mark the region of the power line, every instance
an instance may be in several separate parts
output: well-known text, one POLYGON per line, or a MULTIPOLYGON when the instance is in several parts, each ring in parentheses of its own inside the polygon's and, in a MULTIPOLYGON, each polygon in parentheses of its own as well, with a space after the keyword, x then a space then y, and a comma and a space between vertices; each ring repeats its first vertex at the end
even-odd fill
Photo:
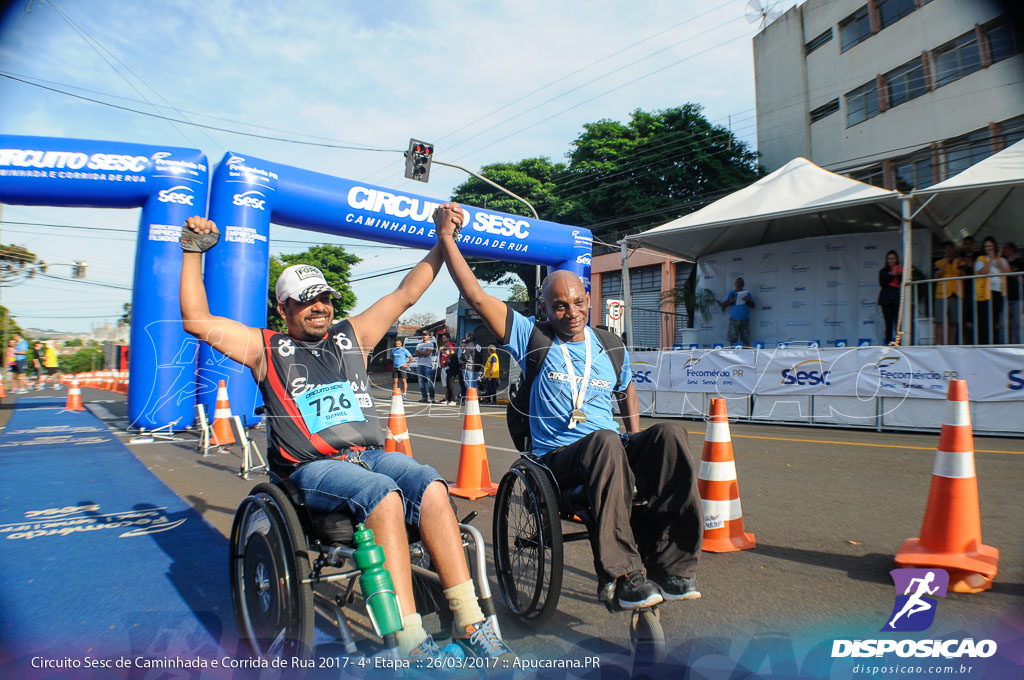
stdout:
POLYGON ((81 100, 115 109, 150 117, 192 126, 199 128, 259 139, 326 148, 375 152, 404 153, 405 149, 389 149, 306 141, 239 131, 220 127, 207 125, 122 106, 36 83, 4 73, 0 72, 0 77, 81 100))

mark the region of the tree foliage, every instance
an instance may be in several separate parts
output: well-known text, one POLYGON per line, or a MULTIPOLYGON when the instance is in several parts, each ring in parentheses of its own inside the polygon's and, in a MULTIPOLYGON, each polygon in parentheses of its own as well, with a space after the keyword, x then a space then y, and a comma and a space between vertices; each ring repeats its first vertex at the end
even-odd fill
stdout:
POLYGON ((422 327, 427 326, 439 320, 435 314, 428 312, 415 312, 399 320, 399 325, 407 326, 422 327))
POLYGON ((321 270, 328 284, 342 295, 333 301, 335 318, 347 316, 356 303, 356 297, 348 285, 352 267, 360 262, 361 258, 346 251, 341 245, 318 245, 309 248, 301 253, 271 256, 269 267, 268 292, 268 328, 282 331, 286 329, 284 322, 276 311, 277 302, 275 292, 275 286, 277 279, 283 270, 292 264, 305 264, 315 266, 321 270))
POLYGON ((23 246, 13 245, 0 245, 0 286, 14 285, 34 276, 46 272, 46 264, 33 253, 23 246))
MULTIPOLYGON (((485 166, 479 173, 529 200, 544 220, 586 227, 600 240, 614 242, 624 233, 654 227, 693 211, 726 194, 746 186, 764 175, 755 153, 728 130, 705 119, 699 104, 690 103, 661 111, 634 110, 628 122, 602 120, 587 124, 566 153, 569 163, 554 163, 545 157, 485 166)), ((473 206, 529 216, 528 210, 522 203, 473 178, 455 188, 451 199, 473 206)), ((534 297, 534 267, 503 262, 485 264, 470 262, 473 271, 482 281, 511 285, 518 276, 526 287, 529 297, 534 297)))
MULTIPOLYGON (((564 164, 551 162, 547 157, 525 159, 514 163, 498 163, 484 166, 479 173, 530 202, 537 209, 540 219, 554 222, 571 223, 575 218, 576 205, 572 202, 559 199, 555 192, 556 188, 555 179, 565 174, 567 169, 564 164)), ((454 189, 452 200, 469 205, 510 214, 532 217, 531 212, 523 203, 475 178, 471 178, 454 189)), ((511 285, 519 278, 527 290, 527 296, 532 300, 535 296, 535 265, 502 262, 486 262, 470 259, 469 263, 477 278, 488 283, 511 285)))
POLYGON ((75 373, 89 371, 96 369, 102 368, 104 364, 104 352, 102 346, 86 346, 69 356, 67 355, 59 357, 58 364, 61 371, 75 373))

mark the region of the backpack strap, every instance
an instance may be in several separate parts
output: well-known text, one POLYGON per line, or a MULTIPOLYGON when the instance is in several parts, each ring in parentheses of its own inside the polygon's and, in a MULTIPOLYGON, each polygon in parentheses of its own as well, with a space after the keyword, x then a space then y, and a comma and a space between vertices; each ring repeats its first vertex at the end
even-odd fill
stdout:
POLYGON ((612 391, 617 392, 621 392, 621 373, 622 367, 625 361, 625 347, 620 337, 614 333, 601 329, 594 328, 593 331, 597 336, 608 354, 613 366, 614 373, 616 377, 616 381, 612 391))

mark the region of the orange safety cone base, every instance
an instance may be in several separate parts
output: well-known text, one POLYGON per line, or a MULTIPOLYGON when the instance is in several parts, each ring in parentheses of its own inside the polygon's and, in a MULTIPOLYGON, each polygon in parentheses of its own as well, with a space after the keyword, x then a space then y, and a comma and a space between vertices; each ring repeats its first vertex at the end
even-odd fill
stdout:
POLYGON ((901 567, 936 568, 946 569, 950 575, 950 590, 963 593, 975 593, 989 589, 998 569, 999 550, 991 546, 974 544, 970 546, 971 552, 944 553, 931 550, 922 545, 919 538, 910 538, 903 544, 895 557, 896 564, 901 567))
POLYGON ((708 536, 708 532, 705 531, 701 546, 702 551, 717 553, 731 552, 756 548, 755 537, 753 533, 744 533, 734 536, 727 536, 719 538, 713 538, 708 536))
POLYGON ((490 482, 490 487, 470 488, 462 488, 455 486, 449 486, 449 494, 455 496, 471 500, 475 500, 482 497, 496 495, 498 485, 490 482))

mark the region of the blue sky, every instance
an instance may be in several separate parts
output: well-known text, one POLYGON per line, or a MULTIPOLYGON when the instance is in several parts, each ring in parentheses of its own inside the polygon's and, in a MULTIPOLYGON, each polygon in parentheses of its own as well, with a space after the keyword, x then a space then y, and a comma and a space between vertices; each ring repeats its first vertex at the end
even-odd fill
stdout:
MULTIPOLYGON (((633 109, 661 109, 693 101, 704 105, 706 115, 753 144, 755 137, 752 38, 759 28, 744 19, 746 0, 659 0, 635 3, 607 0, 588 2, 346 2, 314 0, 302 3, 141 0, 20 0, 10 4, 0 27, 0 111, 3 133, 108 140, 200 148, 215 165, 228 150, 324 173, 444 199, 467 176, 457 170, 434 166, 428 186, 404 180, 402 153, 346 150, 272 141, 211 130, 89 102, 72 95, 207 126, 301 141, 403 151, 411 137, 436 143, 436 158, 475 169, 490 163, 542 155, 561 161, 584 124, 604 118, 625 120, 633 109)), ((88 330, 91 321, 114 321, 130 295, 135 234, 77 230, 72 227, 138 228, 139 210, 4 206, 1 240, 26 246, 50 263, 87 260, 89 284, 35 279, 3 290, 2 299, 23 326, 70 331, 88 330)), ((354 279, 417 261, 423 254, 274 225, 270 252, 300 252, 315 242, 346 243, 365 260, 354 270, 354 279)), ((440 319, 458 293, 445 271, 412 312, 427 312, 440 319)), ((400 274, 353 283, 359 312, 400 280, 400 274)), ((68 278, 70 267, 56 263, 50 273, 68 278)))

